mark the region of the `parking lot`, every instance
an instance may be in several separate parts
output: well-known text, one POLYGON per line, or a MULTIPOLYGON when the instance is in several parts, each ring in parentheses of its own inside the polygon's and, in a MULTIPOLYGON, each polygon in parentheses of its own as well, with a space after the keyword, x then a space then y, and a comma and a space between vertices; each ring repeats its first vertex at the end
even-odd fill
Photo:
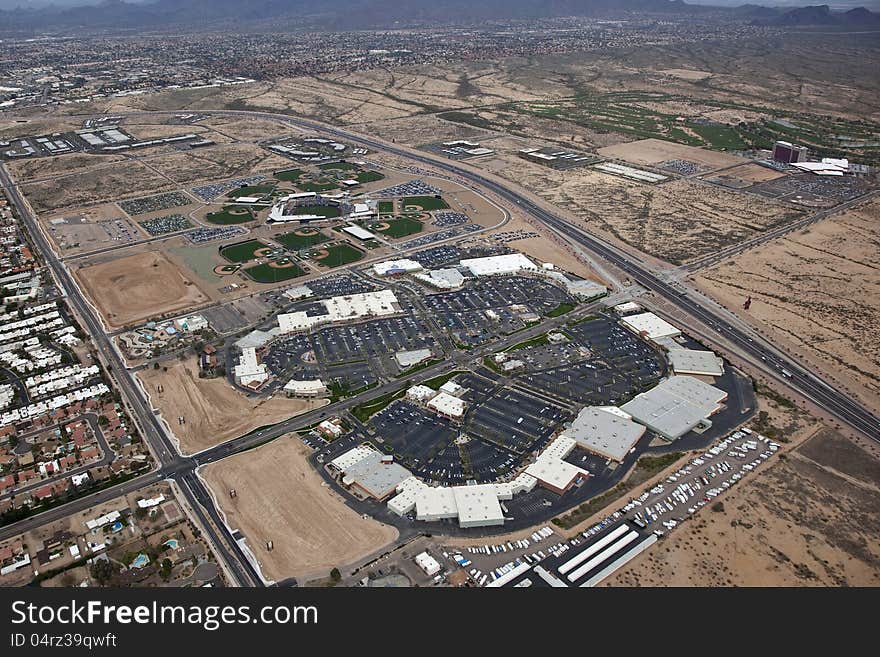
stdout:
POLYGON ((180 214, 172 214, 166 216, 154 218, 140 222, 141 227, 152 236, 157 236, 184 230, 192 227, 192 223, 184 216, 180 214))
POLYGON ((444 227, 462 225, 467 223, 471 220, 466 214, 459 212, 445 211, 443 212, 436 212, 434 215, 433 225, 440 227, 444 227))
POLYGON ((409 255, 409 258, 418 262, 426 269, 431 269, 443 267, 458 263, 461 259, 465 257, 464 253, 459 247, 452 245, 442 245, 422 250, 409 255))
POLYGON ((372 192, 371 195, 377 198, 396 198, 408 196, 425 195, 432 195, 441 194, 440 190, 420 180, 412 180, 397 185, 372 192))
MULTIPOLYGON (((649 490, 630 500, 597 523, 570 540, 556 542, 548 549, 522 550, 514 556, 511 562, 519 571, 503 585, 510 586, 550 586, 553 579, 566 586, 597 585, 627 560, 638 555, 639 550, 649 549, 657 539, 687 520, 705 506, 710 505, 729 488, 759 467, 779 449, 778 444, 748 429, 741 429, 730 434, 649 490), (549 579, 542 573, 550 573, 549 579)), ((496 572, 495 563, 482 561, 483 556, 468 558, 490 572, 487 583, 504 574, 496 572)))
POLYGON ((635 395, 656 384, 665 371, 665 364, 661 356, 646 343, 608 317, 601 316, 564 328, 564 333, 571 338, 565 345, 529 348, 516 351, 515 356, 527 363, 526 372, 519 379, 528 386, 583 405, 615 405, 626 401, 635 395))
POLYGON ((354 277, 348 274, 336 274, 338 275, 327 276, 310 281, 307 285, 317 298, 327 298, 335 296, 343 296, 373 291, 375 286, 362 279, 354 277))
POLYGON ((192 188, 190 191, 203 201, 210 201, 235 188, 252 185, 266 179, 265 175, 257 175, 228 181, 213 183, 192 188))
POLYGON ((238 227, 223 227, 221 228, 199 228, 186 233, 187 239, 194 244, 199 244, 211 241, 227 239, 245 234, 247 231, 238 227))
POLYGON ((124 201, 120 201, 118 204, 128 215, 137 215, 160 211, 176 207, 186 206, 193 203, 192 199, 182 193, 176 192, 168 193, 124 201))
POLYGON ((469 480, 494 481, 509 471, 519 461, 519 457, 508 450, 483 440, 479 437, 461 433, 460 428, 450 421, 406 400, 401 400, 392 404, 371 419, 370 424, 376 434, 392 448, 396 459, 427 482, 440 482, 452 484, 463 483, 469 480))
POLYGON ((750 187, 750 191, 769 197, 793 201, 813 203, 824 202, 835 204, 851 200, 866 193, 870 188, 864 179, 850 176, 832 177, 819 176, 809 173, 803 173, 788 176, 767 182, 757 184, 750 187))
POLYGON ((423 302, 439 323, 451 333, 458 342, 469 345, 482 343, 500 335, 507 334, 527 326, 520 316, 526 313, 532 313, 539 316, 555 308, 562 302, 571 300, 565 291, 543 280, 514 276, 499 278, 476 279, 460 290, 426 296, 423 302))
POLYGON ((476 405, 467 415, 465 426, 469 434, 481 437, 488 441, 521 455, 539 448, 544 445, 552 434, 568 415, 562 408, 514 389, 503 388, 480 404, 476 405))

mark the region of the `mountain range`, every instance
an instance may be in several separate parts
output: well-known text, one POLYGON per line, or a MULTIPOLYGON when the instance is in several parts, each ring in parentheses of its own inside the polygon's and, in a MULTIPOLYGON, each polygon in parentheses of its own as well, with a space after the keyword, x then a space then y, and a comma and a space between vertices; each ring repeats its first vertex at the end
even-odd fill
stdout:
POLYGON ((62 0, 66 4, 0 11, 0 31, 67 32, 84 30, 95 31, 180 29, 187 27, 202 29, 235 25, 238 29, 275 27, 289 29, 330 29, 387 28, 405 25, 475 24, 492 20, 531 20, 570 16, 609 17, 627 14, 704 14, 715 12, 730 14, 757 24, 795 27, 811 25, 880 25, 880 14, 861 8, 834 13, 827 5, 789 9, 748 5, 732 8, 713 7, 687 4, 681 0, 479 0, 335 0, 180 0, 104 0, 98 4, 70 6, 71 0, 62 0))

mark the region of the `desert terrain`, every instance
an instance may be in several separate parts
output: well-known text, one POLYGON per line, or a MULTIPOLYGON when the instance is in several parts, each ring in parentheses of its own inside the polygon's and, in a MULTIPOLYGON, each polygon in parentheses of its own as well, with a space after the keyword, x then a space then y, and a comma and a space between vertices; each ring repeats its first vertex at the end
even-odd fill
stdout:
POLYGON ((149 251, 93 264, 87 263, 72 272, 94 304, 99 308, 107 324, 112 328, 119 328, 131 323, 172 312, 187 310, 207 301, 208 297, 195 285, 183 276, 178 269, 159 252, 149 251))
POLYGON ((327 486, 306 460, 310 451, 295 437, 281 437, 266 446, 207 465, 201 472, 216 497, 230 527, 241 529, 258 560, 264 577, 276 581, 296 576, 300 581, 326 576, 333 567, 341 568, 364 558, 394 541, 399 534, 395 528, 361 516, 346 505, 338 493, 327 486), (270 551, 265 548, 268 540, 273 541, 274 549, 270 551), (227 492, 236 489, 236 497, 230 498, 227 492))
POLYGON ((750 476, 719 498, 721 506, 707 505, 699 514, 603 583, 608 586, 877 586, 880 582, 880 549, 875 539, 880 529, 880 456, 876 447, 860 447, 830 429, 822 428, 793 452, 779 453, 755 475, 750 476))
POLYGON ((544 200, 568 211, 570 217, 586 229, 602 233, 662 260, 679 264, 800 218, 804 211, 755 195, 744 195, 695 180, 679 179, 653 185, 641 183, 597 171, 587 167, 558 171, 527 162, 512 154, 502 154, 475 164, 528 189, 544 200))
POLYGON ((695 278, 695 284, 748 322, 755 324, 780 345, 818 367, 850 392, 875 408, 880 404, 880 269, 876 261, 880 242, 880 200, 874 199, 865 204, 764 245, 706 271, 695 278), (753 299, 748 311, 741 306, 748 297, 753 299))
POLYGON ((731 155, 657 139, 647 139, 610 146, 599 149, 598 153, 604 157, 623 160, 638 165, 653 165, 672 160, 683 160, 690 161, 709 169, 716 169, 733 166, 745 163, 743 158, 731 155))
POLYGON ((21 188, 35 211, 39 213, 83 206, 119 199, 123 194, 128 197, 142 196, 154 192, 166 191, 175 188, 171 181, 140 161, 127 160, 93 167, 85 171, 75 170, 71 173, 49 178, 39 182, 21 184, 21 188))
POLYGON ((138 375, 154 407, 158 408, 179 442, 181 451, 186 454, 192 454, 248 433, 262 426, 273 424, 327 404, 327 400, 289 399, 282 395, 267 399, 250 398, 234 389, 224 378, 204 379, 198 377, 198 365, 193 357, 183 361, 175 361, 166 368, 141 370, 138 375), (185 418, 185 424, 178 424, 179 417, 185 418))

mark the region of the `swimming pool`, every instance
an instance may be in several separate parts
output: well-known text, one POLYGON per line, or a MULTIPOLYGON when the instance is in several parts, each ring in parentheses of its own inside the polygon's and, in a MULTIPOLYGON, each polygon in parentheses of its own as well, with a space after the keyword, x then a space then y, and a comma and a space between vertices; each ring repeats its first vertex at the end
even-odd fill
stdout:
POLYGON ((136 568, 141 568, 149 563, 149 557, 142 553, 138 554, 131 564, 131 567, 136 568))
POLYGON ((170 549, 175 550, 179 547, 179 541, 176 539, 169 539, 163 544, 169 547, 170 549))

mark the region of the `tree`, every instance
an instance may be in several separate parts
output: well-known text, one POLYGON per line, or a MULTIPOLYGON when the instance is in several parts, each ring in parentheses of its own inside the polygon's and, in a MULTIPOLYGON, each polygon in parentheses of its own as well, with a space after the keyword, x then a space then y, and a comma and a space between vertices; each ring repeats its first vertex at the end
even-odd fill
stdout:
POLYGON ((167 581, 170 577, 172 569, 172 563, 170 559, 166 558, 162 560, 160 571, 160 575, 163 581, 167 581))
POLYGON ((103 414, 98 417, 98 424, 103 427, 107 426, 109 423, 109 419, 103 414))
POLYGON ((154 370, 158 370, 160 367, 160 366, 159 362, 154 362, 153 367, 154 370))
POLYGON ((106 559, 102 559, 95 562, 92 566, 90 570, 91 575, 100 585, 105 586, 112 578, 116 573, 116 569, 110 561, 106 559))
POLYGON ((341 579, 341 574, 337 567, 336 569, 335 567, 331 570, 330 575, 331 579, 334 583, 338 583, 341 579))

